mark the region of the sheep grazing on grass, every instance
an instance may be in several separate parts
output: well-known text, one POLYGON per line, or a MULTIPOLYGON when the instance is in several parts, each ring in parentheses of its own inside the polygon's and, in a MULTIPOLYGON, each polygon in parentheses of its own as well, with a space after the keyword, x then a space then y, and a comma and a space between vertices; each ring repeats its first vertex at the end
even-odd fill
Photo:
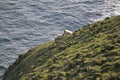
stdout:
POLYGON ((64 35, 73 34, 73 32, 69 30, 64 30, 64 35))
POLYGON ((60 38, 59 39, 63 37, 63 34, 56 34, 58 35, 54 37, 56 38, 60 38))
POLYGON ((64 33, 63 34, 59 34, 55 37, 55 41, 60 39, 64 37, 66 35, 73 34, 73 32, 69 30, 64 30, 64 33))

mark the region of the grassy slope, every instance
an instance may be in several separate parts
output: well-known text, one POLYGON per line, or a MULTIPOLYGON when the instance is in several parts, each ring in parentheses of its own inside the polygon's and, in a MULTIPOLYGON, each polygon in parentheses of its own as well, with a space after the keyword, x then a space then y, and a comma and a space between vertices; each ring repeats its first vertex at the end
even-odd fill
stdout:
POLYGON ((86 26, 76 31, 75 31, 73 35, 67 35, 61 39, 57 39, 56 41, 52 41, 42 45, 38 46, 35 48, 30 50, 25 54, 19 56, 19 57, 14 64, 10 66, 4 75, 4 79, 2 80, 120 80, 120 16, 113 16, 113 17, 105 19, 104 21, 99 21, 95 23, 86 26))

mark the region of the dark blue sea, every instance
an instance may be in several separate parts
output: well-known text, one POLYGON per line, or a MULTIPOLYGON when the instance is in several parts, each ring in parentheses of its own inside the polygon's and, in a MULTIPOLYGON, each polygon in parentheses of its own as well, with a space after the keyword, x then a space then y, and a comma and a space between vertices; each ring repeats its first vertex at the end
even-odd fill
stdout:
POLYGON ((8 67, 10 65, 19 57, 17 56, 26 52, 31 48, 35 47, 35 46, 46 42, 54 39, 54 37, 58 34, 63 33, 63 30, 66 29, 74 31, 87 24, 103 19, 106 17, 114 15, 119 15, 120 13, 120 0, 0 0, 0 80, 1 80, 3 74, 8 67))

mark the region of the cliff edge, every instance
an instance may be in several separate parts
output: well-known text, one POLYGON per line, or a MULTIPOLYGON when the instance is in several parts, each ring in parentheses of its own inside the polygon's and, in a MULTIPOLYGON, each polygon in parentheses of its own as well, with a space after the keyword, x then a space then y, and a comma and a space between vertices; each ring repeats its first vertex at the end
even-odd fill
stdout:
POLYGON ((106 19, 102 21, 99 21, 95 23, 87 25, 71 34, 66 35, 61 38, 57 39, 54 40, 56 41, 51 41, 47 43, 38 46, 30 50, 26 53, 19 56, 19 57, 6 71, 3 77, 3 80, 120 80, 120 16, 113 16, 111 17, 106 19))

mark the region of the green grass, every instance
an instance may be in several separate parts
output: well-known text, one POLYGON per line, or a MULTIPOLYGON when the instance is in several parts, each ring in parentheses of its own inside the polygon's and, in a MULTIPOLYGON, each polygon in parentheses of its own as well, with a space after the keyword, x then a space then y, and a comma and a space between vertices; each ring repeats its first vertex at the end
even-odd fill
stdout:
POLYGON ((95 22, 97 23, 90 24, 81 28, 73 33, 73 35, 67 35, 60 39, 57 39, 54 41, 49 42, 36 47, 30 50, 26 53, 22 55, 20 55, 18 59, 15 62, 15 63, 8 68, 4 75, 3 80, 120 80, 120 16, 113 16, 109 18, 104 19, 106 20, 95 22))

